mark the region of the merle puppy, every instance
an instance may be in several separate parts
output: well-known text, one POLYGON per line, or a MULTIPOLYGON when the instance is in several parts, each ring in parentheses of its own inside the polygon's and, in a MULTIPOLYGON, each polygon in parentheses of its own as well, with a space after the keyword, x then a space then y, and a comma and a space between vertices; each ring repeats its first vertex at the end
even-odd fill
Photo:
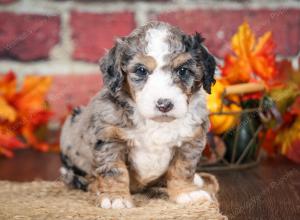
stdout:
POLYGON ((211 200, 210 195, 201 188, 201 179, 195 172, 197 163, 206 143, 206 135, 209 125, 208 112, 206 106, 206 94, 211 92, 211 86, 214 82, 215 61, 203 45, 203 38, 197 33, 193 35, 187 35, 177 28, 161 22, 151 22, 137 29, 128 36, 117 40, 115 45, 100 62, 100 67, 104 81, 104 87, 91 101, 87 106, 75 109, 65 122, 61 136, 61 148, 63 165, 61 173, 65 182, 73 187, 97 192, 99 199, 99 205, 103 208, 130 208, 134 206, 130 193, 144 189, 160 181, 165 181, 170 199, 178 203, 188 203, 202 199, 211 200))

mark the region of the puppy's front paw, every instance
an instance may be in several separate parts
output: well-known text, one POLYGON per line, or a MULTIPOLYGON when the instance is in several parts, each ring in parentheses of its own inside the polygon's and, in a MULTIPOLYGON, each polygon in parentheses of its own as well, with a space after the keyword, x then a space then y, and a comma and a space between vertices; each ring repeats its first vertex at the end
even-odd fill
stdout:
POLYGON ((130 197, 130 196, 125 197, 104 195, 100 197, 98 202, 97 205, 102 208, 107 209, 117 209, 132 208, 134 207, 133 203, 130 197))
POLYGON ((198 190, 196 191, 195 191, 184 193, 179 194, 175 199, 175 201, 179 204, 183 204, 190 203, 198 201, 212 201, 210 194, 203 190, 198 190))

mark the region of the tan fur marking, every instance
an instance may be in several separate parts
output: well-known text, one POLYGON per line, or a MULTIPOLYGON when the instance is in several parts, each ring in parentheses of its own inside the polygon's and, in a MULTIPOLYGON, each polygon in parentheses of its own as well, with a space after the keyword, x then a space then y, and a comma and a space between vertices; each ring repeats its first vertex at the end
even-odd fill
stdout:
POLYGON ((206 136, 205 132, 201 126, 199 127, 197 127, 194 133, 193 139, 191 139, 191 141, 194 140, 201 139, 205 138, 205 134, 206 136))
POLYGON ((124 85, 124 90, 128 93, 132 100, 136 101, 136 95, 134 90, 131 86, 129 82, 128 76, 129 78, 128 74, 125 82, 124 85))
POLYGON ((192 177, 188 171, 189 169, 189 161, 187 161, 183 160, 183 158, 177 155, 176 155, 173 161, 170 166, 166 176, 167 182, 167 189, 169 196, 171 200, 175 201, 176 197, 181 194, 190 192, 194 191, 198 189, 193 183, 193 174, 192 177))
POLYGON ((147 69, 150 73, 156 68, 157 64, 154 58, 153 57, 141 54, 137 54, 130 62, 129 67, 130 72, 133 72, 133 66, 136 64, 143 64, 147 69))
POLYGON ((185 63, 187 61, 193 58, 191 56, 189 53, 182 53, 180 54, 174 58, 173 59, 171 62, 171 65, 172 69, 176 69, 177 68, 181 65, 185 63))
POLYGON ((215 194, 220 190, 219 187, 218 181, 215 176, 207 173, 201 172, 203 173, 199 173, 199 174, 202 178, 205 181, 203 182, 209 183, 204 185, 203 189, 211 193, 211 194, 215 194))
POLYGON ((141 181, 141 180, 138 175, 136 171, 134 169, 130 169, 129 173, 130 175, 130 190, 133 194, 134 193, 138 192, 144 189, 147 184, 146 182, 141 181))
POLYGON ((128 138, 126 134, 122 128, 114 127, 115 126, 112 126, 105 128, 103 134, 103 138, 106 139, 111 139, 118 140, 122 142, 125 142, 127 147, 130 148, 134 146, 134 141, 128 138))
POLYGON ((151 72, 156 68, 157 64, 154 58, 150 56, 140 55, 138 57, 137 55, 137 60, 139 60, 139 62, 147 67, 147 69, 151 72))
POLYGON ((127 141, 127 139, 125 133, 121 128, 113 126, 109 126, 104 129, 102 135, 104 136, 101 138, 110 140, 112 139, 122 141, 127 141))

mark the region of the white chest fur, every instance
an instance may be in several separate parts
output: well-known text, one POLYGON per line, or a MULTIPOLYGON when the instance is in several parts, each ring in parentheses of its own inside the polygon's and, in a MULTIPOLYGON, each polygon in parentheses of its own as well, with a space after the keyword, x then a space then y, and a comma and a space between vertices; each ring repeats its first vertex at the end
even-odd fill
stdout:
POLYGON ((160 123, 148 120, 143 124, 139 124, 137 128, 128 132, 128 135, 132 141, 133 139, 134 146, 130 154, 130 158, 133 165, 140 177, 143 181, 148 182, 153 180, 164 174, 168 167, 170 162, 172 159, 175 147, 179 147, 184 139, 193 136, 193 125, 189 121, 185 119, 180 120, 176 120, 172 122, 166 123, 160 123))
POLYGON ((170 147, 166 147, 166 146, 161 145, 159 146, 152 146, 152 148, 148 147, 136 146, 135 147, 131 153, 131 160, 135 169, 137 172, 141 180, 146 183, 156 179, 164 173, 167 169, 171 160, 173 155, 173 151, 170 147))

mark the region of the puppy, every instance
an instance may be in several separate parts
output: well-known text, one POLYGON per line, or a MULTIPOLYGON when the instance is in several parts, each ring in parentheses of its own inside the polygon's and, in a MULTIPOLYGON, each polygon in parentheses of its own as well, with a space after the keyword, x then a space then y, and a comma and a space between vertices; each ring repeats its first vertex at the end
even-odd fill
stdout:
POLYGON ((130 208, 134 206, 130 193, 142 190, 159 182, 166 184, 168 194, 170 199, 178 203, 188 203, 203 199, 210 200, 210 195, 200 188, 201 178, 195 174, 196 167, 206 142, 206 135, 209 125, 208 112, 206 108, 206 93, 210 93, 213 82, 216 62, 202 44, 204 39, 197 32, 194 36, 187 35, 177 28, 161 22, 151 22, 137 29, 128 36, 117 40, 115 45, 100 62, 100 67, 104 81, 104 87, 91 101, 87 106, 74 109, 73 113, 67 119, 63 127, 61 137, 62 166, 61 172, 64 182, 73 187, 97 192, 99 204, 102 208, 130 208))

